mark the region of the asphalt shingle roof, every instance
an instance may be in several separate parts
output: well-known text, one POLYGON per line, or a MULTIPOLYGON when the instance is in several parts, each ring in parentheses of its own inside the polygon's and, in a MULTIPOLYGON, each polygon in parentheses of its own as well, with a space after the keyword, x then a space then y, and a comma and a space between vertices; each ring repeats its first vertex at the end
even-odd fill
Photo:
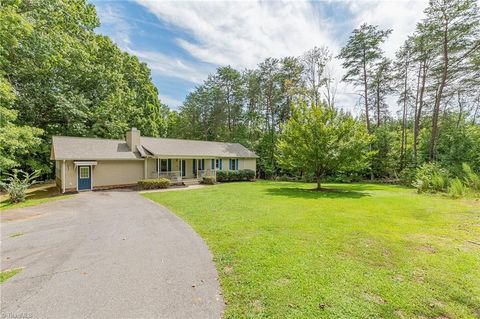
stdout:
POLYGON ((131 160, 140 159, 147 154, 152 154, 156 156, 189 157, 226 157, 257 158, 256 154, 252 152, 240 144, 236 143, 229 143, 202 141, 175 139, 140 137, 140 146, 132 153, 125 140, 121 140, 60 136, 54 136, 52 139, 52 159, 59 160, 131 160))

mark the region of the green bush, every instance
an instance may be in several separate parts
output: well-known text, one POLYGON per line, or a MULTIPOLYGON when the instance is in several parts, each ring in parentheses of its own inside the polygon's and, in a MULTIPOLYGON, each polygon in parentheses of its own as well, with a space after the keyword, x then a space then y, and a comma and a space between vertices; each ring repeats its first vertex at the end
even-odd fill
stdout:
POLYGON ((408 185, 412 185, 415 182, 416 178, 416 172, 415 168, 409 167, 405 168, 398 174, 398 176, 400 184, 410 186, 408 185))
POLYGON ((454 198, 456 198, 463 197, 468 191, 468 187, 462 183, 462 182, 459 178, 455 178, 450 184, 450 186, 448 189, 448 194, 454 198))
POLYGON ((40 175, 40 171, 36 171, 30 174, 21 170, 14 169, 12 174, 5 174, 9 176, 2 181, 1 180, 0 185, 5 191, 8 194, 10 203, 16 203, 25 201, 26 193, 27 189, 36 182, 35 179, 40 175), (19 177, 21 173, 24 177, 19 177))
POLYGON ((254 179, 255 179, 255 171, 246 169, 245 170, 231 171, 217 171, 216 174, 216 180, 219 182, 242 181, 250 181, 254 179))
POLYGON ((211 176, 204 176, 202 180, 202 184, 210 185, 214 185, 215 183, 215 177, 211 176))
POLYGON ((139 184, 140 189, 146 190, 151 189, 161 189, 168 188, 170 185, 170 180, 163 178, 158 178, 156 179, 145 179, 138 181, 138 186, 139 184))
POLYGON ((474 191, 480 191, 480 176, 474 172, 468 164, 464 163, 462 165, 463 172, 465 176, 464 179, 466 184, 474 191))
POLYGON ((432 175, 431 182, 431 187, 434 193, 435 192, 443 192, 447 191, 448 185, 449 183, 449 179, 447 175, 439 173, 435 173, 432 175))
POLYGON ((426 163, 417 169, 416 173, 415 180, 412 184, 417 190, 418 193, 427 192, 431 192, 446 191, 448 186, 448 171, 442 168, 436 163, 426 163))

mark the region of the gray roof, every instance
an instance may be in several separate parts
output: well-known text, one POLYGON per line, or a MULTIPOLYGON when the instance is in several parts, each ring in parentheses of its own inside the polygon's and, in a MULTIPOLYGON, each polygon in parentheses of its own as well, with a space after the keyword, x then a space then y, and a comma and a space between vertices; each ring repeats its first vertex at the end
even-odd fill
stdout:
POLYGON ((124 140, 60 136, 53 136, 52 141, 52 150, 51 159, 56 160, 136 160, 148 155, 152 155, 162 157, 225 157, 256 158, 257 155, 238 143, 228 143, 175 139, 140 137, 140 145, 132 152, 124 140))
POLYGON ((51 159, 62 160, 90 160, 125 159, 130 160, 141 159, 139 152, 132 152, 124 140, 103 139, 97 138, 71 137, 65 136, 52 136, 52 154, 51 159))
POLYGON ((141 137, 140 141, 143 147, 149 152, 158 156, 171 156, 202 157, 229 157, 252 158, 258 157, 255 153, 249 150, 239 143, 229 143, 206 141, 160 138, 141 137))

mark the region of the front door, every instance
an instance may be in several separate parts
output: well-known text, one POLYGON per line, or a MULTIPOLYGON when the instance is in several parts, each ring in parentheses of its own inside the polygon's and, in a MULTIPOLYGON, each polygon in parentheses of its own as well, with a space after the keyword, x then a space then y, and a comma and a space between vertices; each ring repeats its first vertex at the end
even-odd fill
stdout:
POLYGON ((91 167, 89 166, 78 166, 78 190, 90 190, 91 188, 91 167))

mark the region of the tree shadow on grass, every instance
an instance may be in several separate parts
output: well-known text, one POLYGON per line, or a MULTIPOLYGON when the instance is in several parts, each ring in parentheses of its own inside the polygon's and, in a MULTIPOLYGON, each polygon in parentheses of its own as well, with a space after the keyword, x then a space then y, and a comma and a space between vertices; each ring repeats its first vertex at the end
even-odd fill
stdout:
POLYGON ((282 196, 296 198, 317 199, 324 198, 337 199, 346 198, 357 198, 368 197, 371 195, 367 192, 341 189, 333 187, 327 187, 319 191, 313 188, 283 187, 277 188, 270 188, 265 191, 269 195, 278 196, 282 196))

